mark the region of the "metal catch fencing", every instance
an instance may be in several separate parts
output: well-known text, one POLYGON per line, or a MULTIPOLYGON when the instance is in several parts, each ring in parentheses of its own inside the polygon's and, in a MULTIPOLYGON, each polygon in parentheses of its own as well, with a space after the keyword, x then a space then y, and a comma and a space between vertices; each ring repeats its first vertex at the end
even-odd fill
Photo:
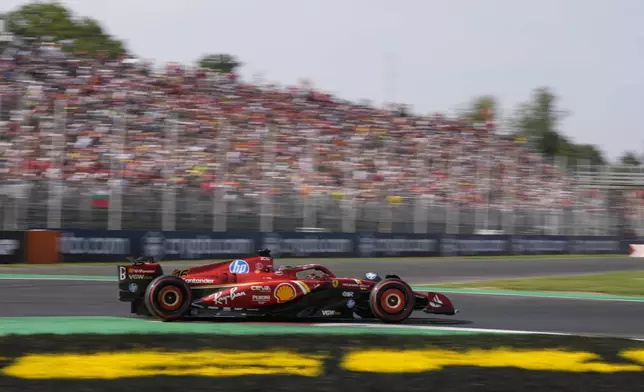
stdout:
POLYGON ((0 220, 5 230, 44 228, 69 228, 216 231, 295 231, 305 229, 338 232, 441 233, 466 234, 483 233, 565 235, 614 235, 621 226, 629 225, 644 234, 644 208, 639 207, 625 211, 618 197, 606 197, 601 204, 589 209, 587 205, 562 208, 534 208, 499 204, 472 206, 451 204, 418 196, 410 196, 394 200, 364 201, 326 194, 306 197, 287 193, 269 198, 254 194, 217 193, 199 187, 147 186, 132 186, 113 184, 107 193, 98 192, 85 183, 40 181, 36 182, 15 181, 3 183, 0 189, 0 220))

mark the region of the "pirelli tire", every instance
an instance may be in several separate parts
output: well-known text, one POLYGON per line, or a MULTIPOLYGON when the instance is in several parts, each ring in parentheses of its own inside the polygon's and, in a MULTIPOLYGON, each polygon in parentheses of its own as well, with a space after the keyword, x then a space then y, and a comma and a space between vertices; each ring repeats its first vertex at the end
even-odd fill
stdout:
POLYGON ((407 319, 414 311, 415 299, 415 295, 411 287, 406 283, 399 279, 391 278, 383 280, 374 286, 370 294, 369 301, 370 308, 375 317, 386 323, 400 323, 407 319))
POLYGON ((144 299, 145 306, 152 316, 156 316, 164 321, 169 321, 181 319, 186 315, 190 308, 192 300, 192 292, 189 285, 185 281, 179 277, 171 275, 163 275, 156 278, 150 283, 146 289, 144 299))

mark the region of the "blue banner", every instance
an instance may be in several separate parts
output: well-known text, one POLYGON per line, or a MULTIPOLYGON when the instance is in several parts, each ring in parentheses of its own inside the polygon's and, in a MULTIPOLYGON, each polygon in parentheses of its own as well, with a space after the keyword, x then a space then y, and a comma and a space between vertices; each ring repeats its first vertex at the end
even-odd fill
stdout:
POLYGON ((441 238, 441 256, 475 256, 488 255, 490 256, 511 254, 511 247, 510 236, 502 235, 443 235, 441 238))
POLYGON ((127 256, 150 256, 158 260, 192 260, 245 257, 254 254, 260 245, 260 233, 246 233, 240 234, 225 232, 174 232, 125 230, 121 231, 95 230, 64 230, 60 236, 59 250, 65 262, 124 261, 127 256))
POLYGON ((446 235, 370 233, 321 233, 287 232, 260 233, 256 232, 177 232, 125 230, 100 230, 73 229, 62 230, 59 246, 64 262, 123 261, 130 256, 150 256, 158 260, 186 260, 229 259, 254 255, 259 248, 270 248, 275 257, 281 258, 296 257, 322 258, 327 257, 349 258, 356 257, 429 257, 446 256, 484 256, 558 254, 627 254, 629 244, 637 241, 608 236, 521 236, 499 235, 446 235))
POLYGON ((441 235, 413 234, 406 234, 370 233, 359 233, 357 236, 357 245, 354 257, 431 257, 440 256, 441 252, 441 235))
POLYGON ((357 234, 353 233, 317 233, 295 232, 273 232, 271 233, 261 233, 262 240, 261 247, 270 249, 274 257, 356 257, 357 234))

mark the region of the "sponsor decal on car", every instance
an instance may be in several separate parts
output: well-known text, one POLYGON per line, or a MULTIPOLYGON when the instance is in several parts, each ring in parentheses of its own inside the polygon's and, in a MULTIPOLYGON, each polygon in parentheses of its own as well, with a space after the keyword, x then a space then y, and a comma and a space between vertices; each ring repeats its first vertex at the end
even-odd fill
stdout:
POLYGON ((225 295, 224 296, 222 292, 218 292, 214 294, 214 301, 213 299, 214 304, 219 305, 227 305, 229 300, 233 300, 239 297, 245 296, 246 294, 244 291, 237 293, 238 287, 234 287, 230 289, 229 294, 225 295))
POLYGON ((129 291, 133 293, 137 292, 138 289, 138 285, 134 283, 131 283, 128 287, 129 291))
POLYGON ((188 269, 175 269, 172 273, 172 275, 180 277, 188 275, 188 269))
POLYGON ((153 276, 149 275, 139 274, 131 274, 133 275, 128 275, 128 279, 133 280, 149 280, 153 279, 153 276))
POLYGON ((262 263, 257 263, 255 264, 255 268, 256 270, 260 270, 264 267, 262 263))
POLYGON ((248 264, 245 260, 238 259, 230 263, 229 267, 229 271, 234 274, 245 274, 249 273, 250 269, 249 265, 248 264))
POLYGON ((351 309, 355 307, 355 301, 353 299, 349 299, 351 300, 348 300, 346 304, 347 308, 351 309))
POLYGON ((369 289, 369 285, 362 284, 348 283, 342 283, 342 287, 349 288, 359 288, 359 289, 364 291, 369 289))
POLYGON ((310 288, 305 282, 299 281, 293 281, 301 290, 303 294, 307 294, 310 293, 311 289, 310 288))
POLYGON ((251 290, 254 291, 260 291, 267 292, 271 291, 271 290, 270 286, 265 285, 263 286, 258 285, 256 286, 251 286, 251 290))
POLYGON ((434 295, 434 297, 429 301, 429 305, 434 308, 439 308, 443 306, 444 305, 443 303, 438 296, 439 295, 434 295))
POLYGON ((119 280, 122 281, 126 279, 127 275, 127 270, 125 267, 121 266, 119 268, 119 280))
POLYGON ((270 301, 270 295, 253 295, 252 297, 252 301, 262 303, 270 301))
POLYGON ((276 288, 274 292, 274 297, 277 299, 278 303, 286 302, 296 297, 296 291, 294 286, 288 283, 280 283, 276 288))
POLYGON ((128 268, 128 273, 133 274, 151 274, 156 273, 156 269, 146 269, 133 267, 129 267, 131 268, 128 268))
POLYGON ((193 278, 188 278, 190 279, 185 279, 186 282, 190 284, 213 284, 214 282, 214 280, 213 279, 193 278))
POLYGON ((346 291, 342 293, 342 296, 345 297, 350 298, 354 296, 354 293, 352 292, 346 291))
POLYGON ((331 316, 338 315, 341 313, 334 310, 322 310, 321 312, 323 316, 331 316))
POLYGON ((340 283, 336 280, 333 280, 332 283, 333 288, 337 288, 339 284, 340 283))

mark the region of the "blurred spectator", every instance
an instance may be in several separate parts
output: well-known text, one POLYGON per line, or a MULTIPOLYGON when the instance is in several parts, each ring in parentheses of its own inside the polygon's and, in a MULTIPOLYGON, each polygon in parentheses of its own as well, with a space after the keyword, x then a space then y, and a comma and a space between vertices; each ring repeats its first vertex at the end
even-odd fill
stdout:
MULTIPOLYGON (((175 183, 211 192, 218 186, 225 187, 227 196, 269 194, 276 195, 295 193, 302 196, 324 193, 337 198, 351 195, 361 202, 402 202, 405 198, 422 196, 437 203, 471 206, 547 208, 574 207, 590 211, 603 208, 601 194, 578 191, 574 181, 519 142, 497 135, 484 126, 464 123, 440 116, 420 117, 401 110, 386 110, 346 101, 306 87, 283 88, 245 83, 236 74, 224 75, 170 65, 161 73, 134 59, 111 61, 69 56, 53 45, 32 44, 8 54, 0 62, 0 152, 0 175, 3 180, 37 180, 61 178, 101 191, 115 175, 133 189, 175 183), (58 157, 56 146, 63 142, 60 131, 64 129, 64 156, 58 157), (127 113, 127 127, 121 128, 116 118, 127 113), (56 110, 64 102, 64 120, 56 110)), ((641 215, 642 207, 632 210, 641 215)))

